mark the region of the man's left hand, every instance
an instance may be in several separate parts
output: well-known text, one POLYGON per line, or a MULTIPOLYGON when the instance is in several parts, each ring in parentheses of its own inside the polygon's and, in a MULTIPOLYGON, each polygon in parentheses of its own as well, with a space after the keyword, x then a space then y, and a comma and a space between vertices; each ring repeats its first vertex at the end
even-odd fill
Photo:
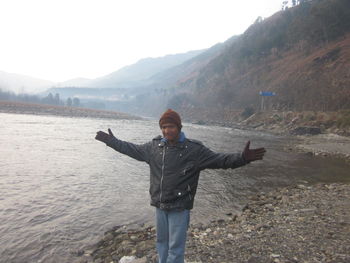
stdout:
POLYGON ((249 140, 246 144, 245 148, 243 152, 243 158, 244 158, 246 162, 250 162, 258 160, 262 160, 264 155, 266 151, 265 148, 263 148, 249 149, 250 143, 250 141, 249 140))

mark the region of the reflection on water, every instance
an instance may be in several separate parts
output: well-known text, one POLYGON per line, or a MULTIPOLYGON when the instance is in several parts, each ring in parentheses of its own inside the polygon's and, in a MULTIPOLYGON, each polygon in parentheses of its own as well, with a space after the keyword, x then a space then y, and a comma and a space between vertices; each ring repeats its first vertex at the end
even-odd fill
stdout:
MULTIPOLYGON (((27 115, 0 114, 0 222, 0 262, 68 262, 74 259, 74 252, 87 245, 97 242, 104 232, 116 225, 149 222, 153 222, 153 208, 149 206, 148 192, 149 180, 149 170, 146 164, 131 159, 122 155, 94 140, 96 131, 111 128, 117 137, 137 143, 143 143, 158 135, 159 131, 157 122, 145 121, 83 119, 27 115)), ((282 151, 291 139, 257 132, 185 124, 183 129, 188 137, 200 140, 215 151, 229 152, 242 150, 247 140, 251 139, 251 147, 265 147, 268 151, 264 161, 256 162, 235 170, 207 170, 202 172, 192 217, 192 222, 223 217, 225 213, 238 211, 245 202, 248 196, 258 191, 265 191, 277 187, 296 183, 300 181, 323 182, 350 181, 348 173, 349 165, 338 159, 326 159, 282 151)))

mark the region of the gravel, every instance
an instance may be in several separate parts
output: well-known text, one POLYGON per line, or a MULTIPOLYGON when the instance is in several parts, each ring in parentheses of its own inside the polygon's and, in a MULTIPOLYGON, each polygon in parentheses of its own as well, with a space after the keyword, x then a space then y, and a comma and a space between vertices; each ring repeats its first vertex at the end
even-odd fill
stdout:
MULTIPOLYGON (((344 184, 319 184, 311 186, 299 184, 295 186, 279 189, 269 193, 262 193, 252 196, 240 215, 232 215, 227 219, 218 220, 206 225, 200 224, 191 225, 189 229, 185 257, 187 263, 197 263, 272 262, 276 263, 317 262, 350 262, 350 185, 344 184)), ((117 227, 105 233, 104 238, 89 251, 82 251, 82 255, 76 262, 109 262, 122 262, 129 259, 131 263, 155 263, 157 259, 155 248, 155 228, 151 226, 144 226, 137 229, 128 229, 124 227, 117 227)))

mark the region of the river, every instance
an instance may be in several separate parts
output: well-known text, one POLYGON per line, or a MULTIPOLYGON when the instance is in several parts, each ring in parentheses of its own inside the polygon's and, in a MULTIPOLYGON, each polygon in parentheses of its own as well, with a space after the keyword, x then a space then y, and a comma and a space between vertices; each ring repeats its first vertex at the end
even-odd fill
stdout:
MULTIPOLYGON (((154 219, 154 209, 149 206, 148 188, 149 184, 149 170, 146 164, 122 155, 94 139, 96 131, 111 128, 115 135, 121 139, 138 143, 143 143, 158 135, 160 131, 156 121, 115 120, 12 114, 0 113, 0 262, 72 262, 76 257, 77 251, 98 241, 106 231, 117 225, 131 224, 152 223, 154 219)), ((259 191, 267 191, 277 187, 298 183, 333 182, 349 182, 350 165, 341 159, 316 157, 284 150, 297 139, 291 137, 277 136, 266 133, 211 126, 185 124, 183 130, 187 137, 199 140, 215 151, 228 152, 236 152, 242 150, 247 140, 251 140, 251 147, 265 147, 267 151, 264 161, 255 162, 236 170, 207 170, 201 173, 200 183, 191 217, 192 222, 205 222, 224 217, 226 213, 234 213, 240 210, 249 196, 259 191)))

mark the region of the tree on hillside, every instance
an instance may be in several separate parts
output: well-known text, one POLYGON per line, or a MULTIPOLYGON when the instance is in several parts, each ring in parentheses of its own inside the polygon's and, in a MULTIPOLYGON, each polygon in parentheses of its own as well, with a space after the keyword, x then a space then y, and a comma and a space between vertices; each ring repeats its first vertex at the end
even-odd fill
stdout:
POLYGON ((11 100, 11 97, 12 99, 15 95, 16 94, 6 91, 4 91, 0 89, 0 100, 11 100))
POLYGON ((264 19, 260 16, 258 16, 254 23, 254 24, 261 23, 263 20, 264 19))
POLYGON ((194 105, 194 100, 190 94, 185 93, 181 93, 172 97, 169 101, 167 105, 168 108, 171 108, 179 110, 180 109, 184 107, 192 107, 190 106, 194 105))
POLYGON ((67 106, 71 107, 72 105, 72 99, 69 97, 68 96, 66 103, 67 106))
POLYGON ((51 105, 55 105, 55 100, 53 94, 50 92, 47 96, 42 99, 42 103, 51 105))
POLYGON ((283 1, 282 4, 282 10, 284 10, 288 9, 288 1, 283 1))
MULTIPOLYGON (((313 0, 293 0, 291 1, 292 7, 298 6, 296 5, 301 5, 308 2, 310 2, 313 0)), ((289 1, 288 0, 284 0, 282 3, 282 10, 287 10, 288 8, 289 1)))
POLYGON ((306 2, 310 2, 312 0, 298 0, 298 4, 300 5, 306 3, 306 2))
POLYGON ((60 103, 60 97, 58 93, 56 93, 54 99, 54 103, 55 105, 59 105, 60 103))
POLYGON ((74 96, 72 103, 73 106, 75 107, 79 107, 80 106, 80 102, 79 98, 75 97, 74 96))

